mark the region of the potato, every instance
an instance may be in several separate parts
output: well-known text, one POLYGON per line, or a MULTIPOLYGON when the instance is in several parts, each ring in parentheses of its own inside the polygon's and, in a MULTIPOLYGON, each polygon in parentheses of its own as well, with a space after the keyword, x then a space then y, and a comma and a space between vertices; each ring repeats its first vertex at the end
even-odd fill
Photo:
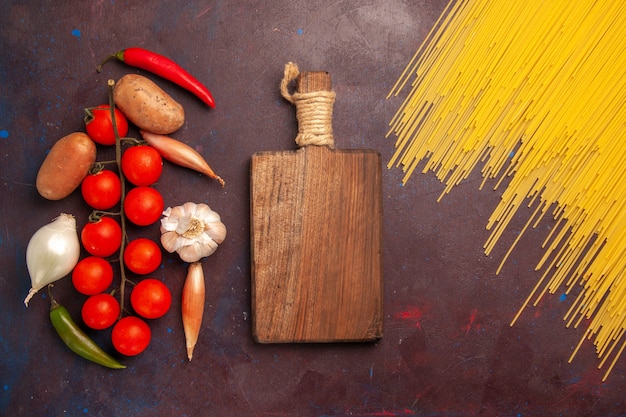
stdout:
POLYGON ((180 128, 185 120, 184 108, 151 80, 143 76, 135 74, 127 74, 118 81, 114 89, 114 101, 116 105, 132 123, 141 129, 158 134, 171 134, 180 128))
POLYGON ((41 165, 36 178, 36 187, 40 195, 49 200, 60 200, 71 194, 81 183, 96 160, 96 146, 92 139, 86 134, 81 132, 74 132, 60 139, 55 143, 41 165))

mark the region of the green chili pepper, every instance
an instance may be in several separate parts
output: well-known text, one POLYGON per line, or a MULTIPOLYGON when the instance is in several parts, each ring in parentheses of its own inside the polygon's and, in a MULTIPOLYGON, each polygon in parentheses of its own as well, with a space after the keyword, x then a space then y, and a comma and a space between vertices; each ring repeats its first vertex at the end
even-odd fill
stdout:
POLYGON ((106 367, 117 369, 127 368, 104 351, 74 322, 68 311, 65 307, 60 305, 51 296, 50 318, 53 326, 66 345, 75 353, 86 359, 106 367))

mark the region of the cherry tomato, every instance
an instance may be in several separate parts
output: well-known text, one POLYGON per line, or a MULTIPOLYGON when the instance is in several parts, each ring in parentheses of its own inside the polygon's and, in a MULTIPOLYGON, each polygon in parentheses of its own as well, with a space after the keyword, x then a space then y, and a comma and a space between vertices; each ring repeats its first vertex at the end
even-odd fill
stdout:
POLYGON ((121 181, 117 174, 110 170, 105 169, 93 174, 87 175, 81 184, 81 192, 84 199, 90 207, 99 210, 106 210, 111 208, 117 204, 121 198, 121 181))
POLYGON ((141 316, 148 319, 155 319, 161 317, 167 313, 171 305, 172 300, 171 293, 167 286, 162 281, 152 278, 148 278, 139 282, 132 290, 130 298, 131 304, 136 313, 141 316))
POLYGON ((145 226, 153 224, 160 218, 164 208, 164 203, 162 195, 154 188, 141 186, 131 189, 126 195, 124 202, 124 212, 129 220, 133 223, 139 226, 145 226))
MULTIPOLYGON (((94 142, 103 145, 115 145, 115 137, 113 129, 112 120, 110 114, 110 107, 107 103, 99 106, 85 109, 85 121, 87 133, 94 142)), ((128 122, 126 118, 120 110, 116 108, 114 111, 117 129, 120 137, 125 137, 129 131, 128 122)))
POLYGON ((81 315, 85 324, 89 327, 96 330, 102 330, 112 326, 120 315, 120 305, 116 298, 109 294, 101 293, 89 297, 84 303, 81 310, 81 315))
POLYGON ((137 186, 149 186, 157 182, 161 175, 163 167, 163 162, 161 156, 156 149, 151 146, 144 145, 132 146, 123 152, 121 160, 121 166, 125 177, 133 184, 137 186))
POLYGON ((127 356, 134 356, 144 351, 148 346, 151 340, 151 330, 147 323, 141 319, 135 316, 126 316, 118 321, 113 328, 111 334, 112 342, 115 349, 120 353, 127 356))
POLYGON ((86 250, 92 255, 105 258, 112 255, 120 249, 122 238, 122 231, 118 222, 110 217, 105 216, 94 222, 88 222, 83 228, 81 232, 81 241, 86 250))
POLYGON ((113 280, 113 269, 110 263, 101 257, 89 256, 79 261, 72 271, 72 282, 77 291, 86 295, 93 295, 104 292, 111 284, 113 280))
POLYGON ((143 275, 152 273, 160 266, 162 259, 161 251, 158 245, 153 241, 147 238, 138 238, 129 242, 129 244, 125 247, 123 257, 125 265, 127 266, 129 270, 137 274, 143 275))

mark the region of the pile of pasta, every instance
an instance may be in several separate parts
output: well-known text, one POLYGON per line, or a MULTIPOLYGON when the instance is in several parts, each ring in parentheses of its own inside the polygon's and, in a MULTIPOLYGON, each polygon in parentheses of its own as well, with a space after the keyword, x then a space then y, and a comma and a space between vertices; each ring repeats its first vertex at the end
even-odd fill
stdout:
POLYGON ((508 180, 500 202, 488 221, 490 236, 484 247, 488 255, 520 207, 530 206, 533 213, 518 239, 528 227, 535 227, 548 214, 558 222, 544 242, 544 255, 535 268, 546 271, 510 325, 531 302, 536 305, 545 294, 563 291, 575 298, 564 319, 567 326, 587 325, 579 344, 572 353, 571 361, 584 341, 593 339, 601 368, 606 365, 605 381, 626 346, 626 44, 626 2, 611 0, 532 0, 522 1, 459 0, 451 1, 390 92, 388 99, 408 87, 409 92, 391 121, 388 135, 396 135, 395 151, 388 165, 403 168, 405 184, 419 166, 422 173, 433 172, 445 185, 441 198, 476 169, 480 169, 484 178, 481 189, 489 178, 498 186, 508 180))

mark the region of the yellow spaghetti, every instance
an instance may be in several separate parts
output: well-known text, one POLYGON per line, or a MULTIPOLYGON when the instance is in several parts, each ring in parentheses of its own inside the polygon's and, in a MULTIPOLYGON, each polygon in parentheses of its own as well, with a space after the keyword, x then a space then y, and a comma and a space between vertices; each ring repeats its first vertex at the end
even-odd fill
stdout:
MULTIPOLYGON (((389 135, 394 134, 397 138, 389 167, 402 166, 405 183, 419 166, 422 173, 433 172, 445 185, 441 198, 479 166, 485 179, 496 179, 496 189, 505 178, 510 180, 486 227, 491 231, 484 250, 489 254, 518 209, 526 205, 535 209, 525 228, 536 226, 547 213, 558 222, 544 243, 545 254, 536 266, 545 272, 511 324, 512 326, 529 303, 536 305, 542 296, 562 288, 576 298, 564 319, 567 326, 577 326, 587 318, 588 327, 569 361, 584 341, 594 338, 600 368, 608 364, 603 380, 608 376, 626 345, 626 65, 626 2, 611 0, 531 0, 523 1, 460 0, 451 1, 387 97, 398 95, 413 78, 409 93, 390 123, 389 135)), ((502 261, 514 250, 516 241, 502 261)))

